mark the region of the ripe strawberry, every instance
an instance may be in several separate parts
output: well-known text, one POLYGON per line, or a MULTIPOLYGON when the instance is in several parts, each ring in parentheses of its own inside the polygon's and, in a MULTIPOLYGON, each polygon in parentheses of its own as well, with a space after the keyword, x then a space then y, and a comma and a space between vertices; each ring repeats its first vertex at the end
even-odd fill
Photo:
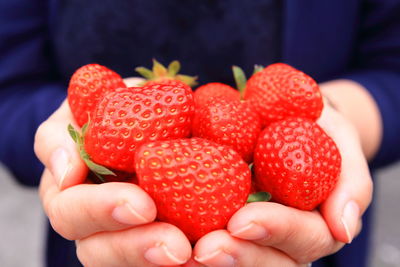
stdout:
POLYGON ((194 99, 196 107, 201 107, 206 106, 209 100, 214 97, 221 97, 221 96, 229 100, 233 100, 237 101, 240 100, 240 92, 236 90, 232 87, 223 83, 213 82, 214 83, 209 83, 201 86, 197 88, 194 92, 194 99))
POLYGON ((233 101, 243 100, 243 94, 246 84, 246 78, 245 74, 242 69, 236 66, 233 66, 232 69, 234 77, 236 84, 237 90, 229 85, 217 82, 208 83, 197 88, 194 93, 195 104, 196 108, 207 106, 208 102, 211 98, 218 97, 224 97, 226 100, 233 101))
POLYGON ((137 175, 140 186, 152 197, 156 204, 159 219, 177 226, 185 233, 191 242, 195 242, 201 237, 211 231, 224 228, 232 215, 245 204, 250 190, 251 176, 249 168, 236 152, 229 148, 204 139, 195 138, 151 142, 144 145, 137 150, 135 160, 137 175))
POLYGON ((162 85, 158 84, 148 86, 127 88, 108 93, 104 97, 98 104, 97 108, 85 134, 84 148, 92 161, 105 167, 130 173, 134 172, 134 152, 141 145, 150 141, 188 137, 191 132, 191 124, 194 111, 193 95, 190 87, 180 82, 177 86, 162 85))
POLYGON ((333 140, 314 122, 308 119, 302 118, 290 118, 285 120, 275 122, 270 124, 261 134, 256 147, 254 157, 254 169, 256 182, 260 189, 271 193, 273 200, 283 204, 304 210, 312 210, 325 200, 333 189, 338 179, 341 167, 341 156, 333 140))
POLYGON ((222 96, 209 98, 207 105, 199 106, 196 109, 193 121, 192 132, 193 136, 195 136, 211 140, 219 144, 225 145, 229 146, 241 155, 244 160, 249 163, 252 161, 254 149, 259 135, 261 131, 261 121, 257 113, 249 104, 250 103, 240 101, 239 98, 232 100, 222 96))
POLYGON ((88 115, 94 111, 97 103, 105 93, 112 91, 118 88, 125 88, 126 86, 120 76, 113 71, 103 66, 96 64, 89 64, 81 67, 73 74, 70 80, 68 88, 68 101, 72 112, 79 126, 83 126, 88 120, 88 115))
POLYGON ((151 85, 157 83, 169 84, 169 81, 177 81, 182 82, 186 84, 191 87, 197 84, 196 80, 197 77, 187 75, 179 74, 181 66, 178 60, 173 61, 166 67, 159 62, 153 58, 153 66, 152 70, 148 69, 144 67, 137 67, 135 70, 146 79, 145 85, 151 85))
POLYGON ((311 77, 300 71, 284 63, 277 63, 271 65, 260 71, 255 73, 247 82, 244 97, 248 101, 252 103, 259 113, 263 121, 264 126, 273 121, 289 117, 304 117, 315 121, 320 116, 323 106, 322 97, 318 85, 311 77))
POLYGON ((245 161, 250 163, 252 160, 254 148, 259 134, 261 130, 261 122, 256 110, 247 103, 241 100, 246 79, 243 71, 234 65, 233 71, 238 90, 228 85, 220 83, 211 83, 201 86, 194 92, 194 96, 196 109, 192 128, 193 136, 195 136, 211 140, 217 143, 229 146, 239 153, 245 161))

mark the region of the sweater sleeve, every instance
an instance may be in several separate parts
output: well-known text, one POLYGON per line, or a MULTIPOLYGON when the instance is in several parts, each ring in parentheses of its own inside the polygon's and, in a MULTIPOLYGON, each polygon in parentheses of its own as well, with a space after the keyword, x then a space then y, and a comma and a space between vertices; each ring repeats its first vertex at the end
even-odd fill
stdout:
POLYGON ((14 1, 0 1, 0 8, 0 117, 2 121, 2 128, 0 132, 0 160, 21 183, 28 185, 37 185, 43 168, 34 155, 33 147, 34 135, 37 128, 61 103, 65 96, 65 86, 56 81, 50 58, 46 13, 47 12, 46 1, 18 0, 14 1))
POLYGON ((366 88, 375 100, 377 104, 381 114, 383 125, 383 134, 380 149, 371 163, 371 167, 375 168, 384 166, 394 162, 400 158, 400 64, 400 15, 400 1, 390 1, 373 0, 367 1, 362 13, 362 19, 363 23, 360 26, 358 47, 356 47, 355 62, 352 71, 342 78, 354 80, 366 88))

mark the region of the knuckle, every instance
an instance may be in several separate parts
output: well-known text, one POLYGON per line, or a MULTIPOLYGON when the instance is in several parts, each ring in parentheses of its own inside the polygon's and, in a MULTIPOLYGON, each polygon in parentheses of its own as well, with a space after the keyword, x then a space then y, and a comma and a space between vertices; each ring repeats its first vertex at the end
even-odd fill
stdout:
POLYGON ((331 238, 321 234, 317 234, 310 240, 314 240, 311 242, 309 242, 309 245, 304 247, 304 248, 301 252, 296 259, 299 263, 305 264, 313 261, 322 257, 333 253, 333 243, 331 238))
POLYGON ((63 228, 62 224, 63 220, 60 217, 60 212, 58 206, 53 204, 53 202, 51 202, 48 206, 47 211, 48 212, 46 212, 51 224, 52 228, 58 233, 63 236, 65 235, 62 232, 63 228))
POLYGON ((130 256, 132 252, 127 250, 127 248, 121 245, 121 242, 116 242, 120 240, 114 238, 114 242, 110 242, 111 249, 115 254, 118 259, 119 263, 119 266, 131 266, 132 264, 131 260, 132 261, 130 256))
POLYGON ((74 234, 70 231, 68 224, 64 219, 65 216, 64 216, 61 208, 57 203, 53 201, 48 206, 47 211, 47 215, 49 219, 51 225, 54 230, 55 231, 66 239, 71 240, 75 240, 76 238, 74 234))

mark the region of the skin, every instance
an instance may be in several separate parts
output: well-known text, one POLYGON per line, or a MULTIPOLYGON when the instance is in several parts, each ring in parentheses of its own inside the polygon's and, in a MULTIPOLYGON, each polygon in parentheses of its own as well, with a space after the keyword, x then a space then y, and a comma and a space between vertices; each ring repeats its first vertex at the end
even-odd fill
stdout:
POLYGON ((46 121, 38 129, 35 141, 35 152, 46 168, 43 174, 40 186, 40 195, 44 209, 54 229, 65 238, 76 241, 78 258, 86 266, 259 266, 307 266, 308 263, 337 251, 356 236, 361 229, 361 216, 370 203, 372 194, 372 184, 366 158, 372 158, 379 146, 382 130, 379 112, 373 100, 361 86, 349 81, 334 81, 320 86, 323 92, 336 109, 332 108, 326 101, 322 117, 317 121, 336 142, 342 155, 343 165, 338 185, 327 200, 316 210, 311 212, 298 210, 275 203, 252 203, 242 208, 231 218, 226 229, 212 232, 200 239, 193 248, 182 232, 174 226, 165 223, 155 222, 156 208, 150 197, 136 185, 123 183, 110 183, 98 185, 85 183, 87 170, 66 130, 68 123, 74 123, 69 107, 66 102, 46 121))
POLYGON ((323 93, 335 107, 356 129, 359 136, 364 155, 368 160, 372 160, 379 148, 382 136, 382 126, 381 115, 377 105, 372 97, 367 90, 357 83, 349 80, 337 80, 325 83, 320 86, 323 93))

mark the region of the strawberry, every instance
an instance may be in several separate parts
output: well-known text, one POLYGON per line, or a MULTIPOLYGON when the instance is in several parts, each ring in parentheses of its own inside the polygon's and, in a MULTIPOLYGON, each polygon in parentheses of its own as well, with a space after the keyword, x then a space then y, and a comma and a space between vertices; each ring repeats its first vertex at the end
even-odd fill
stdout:
POLYGON ((206 106, 210 98, 217 97, 221 97, 221 96, 229 100, 240 100, 240 92, 235 89, 232 87, 226 84, 215 82, 211 83, 209 83, 201 86, 196 89, 194 93, 194 98, 196 107, 201 107, 206 106))
POLYGON ((146 79, 145 85, 151 85, 157 83, 169 84, 170 81, 177 81, 182 82, 192 87, 198 83, 196 81, 197 77, 187 75, 179 74, 181 67, 180 62, 176 60, 171 62, 167 68, 159 62, 153 58, 153 66, 152 70, 148 69, 144 67, 138 67, 134 70, 146 79))
POLYGON ((194 93, 195 105, 196 107, 195 116, 193 120, 192 133, 195 136, 211 140, 217 143, 229 146, 239 153, 247 163, 252 162, 253 152, 258 136, 261 131, 261 122, 259 116, 254 108, 246 102, 241 99, 246 80, 244 72, 238 67, 234 66, 233 69, 234 76, 238 90, 228 85, 220 83, 209 83, 198 88, 194 93))
POLYGON ((243 95, 246 83, 246 78, 245 74, 242 69, 236 66, 233 66, 232 69, 237 88, 237 90, 229 85, 217 82, 208 83, 197 88, 194 93, 194 96, 196 108, 207 106, 208 102, 211 98, 219 97, 223 97, 230 101, 234 101, 243 100, 243 95))
POLYGON ((89 64, 81 67, 75 71, 70 80, 68 88, 68 101, 72 112, 79 126, 83 126, 88 121, 88 117, 94 110, 98 101, 100 100, 105 93, 112 91, 118 88, 125 88, 126 86, 120 76, 113 71, 103 66, 96 64, 89 64))
POLYGON ((312 210, 327 198, 337 182, 341 167, 341 157, 334 141, 326 134, 322 128, 310 119, 302 118, 290 118, 272 123, 264 129, 257 143, 254 156, 254 163, 255 179, 259 189, 271 193, 273 200, 286 205, 304 210, 312 210))
POLYGON ((245 204, 250 190, 251 180, 250 170, 247 165, 236 152, 229 148, 204 139, 196 138, 150 142, 142 146, 136 151, 135 162, 138 181, 140 186, 152 197, 156 204, 158 213, 158 219, 175 225, 181 229, 193 243, 201 237, 211 231, 224 228, 232 215, 245 204))
POLYGON ((190 87, 182 83, 180 83, 175 86, 155 84, 148 86, 127 88, 108 93, 104 97, 99 103, 91 121, 88 126, 84 138, 84 149, 94 163, 113 169, 130 173, 134 173, 134 152, 141 145, 150 141, 188 137, 191 132, 191 124, 194 111, 193 95, 190 87))
POLYGON ((315 121, 321 114, 323 106, 322 96, 318 84, 308 75, 284 63, 277 63, 268 66, 262 70, 255 73, 247 82, 243 98, 252 103, 259 113, 263 121, 264 126, 273 121, 289 117, 304 117, 315 121))
POLYGON ((240 101, 239 98, 233 100, 225 97, 224 95, 219 97, 213 97, 208 100, 208 104, 203 106, 198 106, 196 109, 192 127, 192 134, 195 136, 211 140, 219 144, 225 145, 229 146, 241 155, 244 160, 249 163, 252 161, 254 149, 259 135, 261 131, 261 121, 257 113, 248 103, 240 101))

